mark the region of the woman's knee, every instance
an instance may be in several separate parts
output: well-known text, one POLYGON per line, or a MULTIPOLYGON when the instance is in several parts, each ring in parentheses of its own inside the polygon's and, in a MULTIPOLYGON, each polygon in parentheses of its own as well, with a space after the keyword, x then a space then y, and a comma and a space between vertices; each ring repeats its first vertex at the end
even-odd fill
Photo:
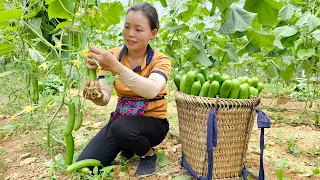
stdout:
POLYGON ((112 135, 116 142, 121 143, 125 143, 129 141, 134 141, 138 139, 139 137, 139 135, 137 131, 125 122, 125 120, 121 119, 116 119, 112 124, 110 128, 111 130, 112 135))

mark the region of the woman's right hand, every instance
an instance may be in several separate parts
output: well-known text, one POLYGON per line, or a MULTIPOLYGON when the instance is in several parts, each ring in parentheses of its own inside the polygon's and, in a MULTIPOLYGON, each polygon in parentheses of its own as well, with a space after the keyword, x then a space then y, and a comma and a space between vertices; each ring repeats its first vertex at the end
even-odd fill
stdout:
POLYGON ((84 97, 89 100, 90 100, 95 103, 98 104, 102 103, 103 101, 104 94, 102 93, 100 83, 97 81, 88 81, 90 80, 86 81, 86 86, 83 90, 83 97, 84 97))

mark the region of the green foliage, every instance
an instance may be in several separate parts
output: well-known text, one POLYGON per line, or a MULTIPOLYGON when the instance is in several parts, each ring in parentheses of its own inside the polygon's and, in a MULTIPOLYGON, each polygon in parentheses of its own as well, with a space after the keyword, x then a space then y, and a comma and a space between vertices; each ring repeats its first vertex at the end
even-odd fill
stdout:
POLYGON ((163 153, 165 152, 156 152, 157 157, 158 159, 157 168, 161 168, 169 164, 169 160, 168 157, 163 153))
POLYGON ((171 180, 192 180, 192 177, 180 176, 176 176, 171 180))
POLYGON ((16 124, 12 124, 1 126, 0 127, 0 138, 1 136, 4 140, 5 139, 9 137, 19 129, 22 125, 23 124, 18 123, 16 124))
POLYGON ((279 2, 272 0, 246 0, 244 7, 247 11, 258 13, 258 19, 260 24, 269 25, 274 25, 278 23, 279 22, 277 18, 278 16, 278 11, 282 8, 282 4, 279 2))
POLYGON ((292 154, 297 157, 300 157, 301 152, 300 151, 297 144, 298 140, 296 138, 292 138, 292 137, 288 139, 287 142, 287 149, 288 153, 292 154))

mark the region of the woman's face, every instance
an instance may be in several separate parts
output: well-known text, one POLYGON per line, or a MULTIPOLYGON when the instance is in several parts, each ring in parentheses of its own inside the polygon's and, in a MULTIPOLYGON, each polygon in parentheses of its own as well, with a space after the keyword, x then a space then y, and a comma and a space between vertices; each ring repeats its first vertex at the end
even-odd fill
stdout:
POLYGON ((138 51, 145 50, 146 47, 151 39, 156 35, 157 31, 155 28, 155 30, 151 30, 149 23, 148 18, 144 16, 144 14, 140 11, 129 11, 126 17, 124 26, 123 31, 124 40, 128 49, 131 51, 138 51))

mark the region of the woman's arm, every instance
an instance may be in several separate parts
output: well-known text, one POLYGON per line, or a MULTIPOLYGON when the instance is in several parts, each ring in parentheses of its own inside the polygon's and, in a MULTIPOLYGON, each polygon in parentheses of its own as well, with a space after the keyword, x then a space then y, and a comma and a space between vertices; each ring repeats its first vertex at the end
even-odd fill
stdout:
POLYGON ((102 97, 101 101, 94 102, 93 100, 93 102, 98 105, 103 106, 107 105, 109 103, 112 93, 113 88, 113 84, 108 84, 106 80, 104 79, 99 79, 99 83, 101 87, 102 97))
POLYGON ((108 84, 106 80, 105 79, 101 79, 98 81, 88 81, 86 82, 86 86, 83 90, 83 97, 89 100, 90 100, 96 104, 102 106, 107 105, 110 99, 112 93, 113 85, 114 84, 108 84), (98 87, 96 88, 93 87, 98 87))
POLYGON ((163 88, 165 86, 166 80, 163 76, 157 73, 151 73, 149 77, 150 78, 146 78, 137 74, 133 71, 126 67, 125 66, 123 70, 119 75, 119 79, 131 90, 138 95, 148 99, 152 99, 156 97, 163 88))

